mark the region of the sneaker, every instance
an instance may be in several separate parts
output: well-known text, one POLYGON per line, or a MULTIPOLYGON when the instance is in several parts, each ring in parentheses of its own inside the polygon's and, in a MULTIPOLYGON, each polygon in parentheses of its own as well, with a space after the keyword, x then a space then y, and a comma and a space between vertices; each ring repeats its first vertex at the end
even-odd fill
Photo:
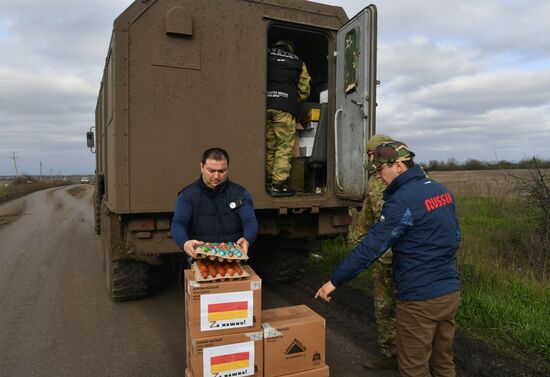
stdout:
POLYGON ((398 369, 396 356, 389 357, 385 356, 380 357, 380 358, 369 361, 367 361, 363 364, 364 368, 371 370, 396 370, 398 369))
POLYGON ((292 189, 287 186, 286 183, 272 183, 270 191, 270 195, 274 197, 286 197, 295 195, 296 191, 292 189))

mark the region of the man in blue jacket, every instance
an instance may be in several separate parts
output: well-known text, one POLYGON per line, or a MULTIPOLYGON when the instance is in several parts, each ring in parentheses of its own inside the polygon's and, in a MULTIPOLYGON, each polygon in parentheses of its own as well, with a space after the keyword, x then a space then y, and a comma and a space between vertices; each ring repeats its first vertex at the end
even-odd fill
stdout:
POLYGON ((228 176, 229 154, 221 148, 210 148, 203 153, 202 160, 200 165, 201 177, 180 191, 177 198, 171 229, 172 236, 178 246, 191 258, 196 258, 195 247, 206 242, 236 242, 246 255, 257 235, 258 225, 251 195, 244 187, 229 181, 228 176))
POLYGON ((455 212, 454 199, 448 189, 425 175, 421 168, 413 162, 414 153, 403 143, 393 140, 376 148, 373 162, 378 178, 387 185, 384 194, 385 203, 379 220, 345 260, 334 270, 331 279, 318 290, 315 296, 330 302, 332 292, 367 268, 389 248, 393 248, 393 279, 396 298, 396 338, 399 369, 402 376, 413 377, 425 377, 429 372, 434 377, 455 377, 452 347, 455 329, 454 316, 458 308, 460 299, 460 284, 457 271, 456 256, 460 243, 460 231, 455 212))

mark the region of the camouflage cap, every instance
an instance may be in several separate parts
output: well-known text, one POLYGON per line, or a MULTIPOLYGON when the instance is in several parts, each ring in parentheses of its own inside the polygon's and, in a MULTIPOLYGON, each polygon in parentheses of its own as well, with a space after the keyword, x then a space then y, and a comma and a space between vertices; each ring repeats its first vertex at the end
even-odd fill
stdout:
POLYGON ((406 144, 399 141, 389 141, 391 142, 384 143, 380 145, 375 149, 373 161, 373 165, 377 167, 385 163, 391 164, 397 161, 409 161, 415 156, 414 152, 409 149, 406 144))
POLYGON ((389 142, 393 141, 391 140, 393 139, 388 136, 383 134, 376 134, 371 137, 368 141, 367 146, 367 150, 368 152, 372 152, 380 145, 389 142))

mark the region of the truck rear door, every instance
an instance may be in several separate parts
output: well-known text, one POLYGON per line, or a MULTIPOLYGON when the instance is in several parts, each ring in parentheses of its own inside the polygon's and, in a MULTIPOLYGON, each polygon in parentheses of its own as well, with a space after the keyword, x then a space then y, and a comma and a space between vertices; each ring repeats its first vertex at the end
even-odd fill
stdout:
POLYGON ((376 90, 376 38, 377 14, 375 5, 369 5, 354 17, 339 30, 337 38, 336 65, 336 109, 334 122, 335 132, 335 155, 336 195, 342 198, 360 200, 365 196, 368 173, 366 143, 375 130, 376 90))

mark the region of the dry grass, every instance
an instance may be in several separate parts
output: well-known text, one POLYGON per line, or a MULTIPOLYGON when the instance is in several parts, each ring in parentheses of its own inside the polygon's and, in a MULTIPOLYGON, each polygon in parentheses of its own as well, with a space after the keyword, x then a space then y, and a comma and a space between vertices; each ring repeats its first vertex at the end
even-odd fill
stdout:
POLYGON ((0 182, 0 203, 8 201, 43 189, 71 184, 75 183, 75 182, 60 180, 45 180, 19 179, 18 181, 6 182, 0 182))
POLYGON ((515 170, 488 170, 466 171, 434 171, 429 173, 430 177, 445 185, 455 196, 479 196, 483 197, 508 196, 514 196, 518 193, 515 189, 517 178, 529 177, 529 170, 525 169, 517 169, 515 170))

